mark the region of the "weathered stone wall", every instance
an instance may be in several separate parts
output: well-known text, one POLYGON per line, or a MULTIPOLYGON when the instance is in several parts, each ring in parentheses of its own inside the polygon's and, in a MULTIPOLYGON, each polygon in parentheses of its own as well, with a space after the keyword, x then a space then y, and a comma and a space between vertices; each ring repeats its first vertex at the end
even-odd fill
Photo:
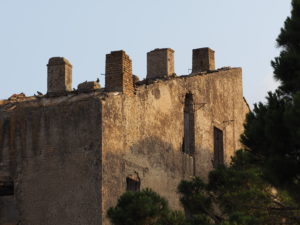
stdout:
MULTIPOLYGON (((179 182, 183 179, 188 179, 194 175, 206 178, 208 173, 213 167, 213 128, 217 127, 223 131, 224 139, 225 162, 228 163, 235 150, 240 147, 239 137, 243 129, 246 108, 242 91, 242 76, 240 67, 207 74, 183 77, 167 80, 158 80, 154 83, 137 87, 135 96, 129 97, 122 95, 111 95, 102 102, 103 121, 102 160, 103 169, 102 202, 103 212, 116 203, 117 199, 126 189, 126 178, 135 175, 141 180, 141 188, 149 187, 166 197, 173 208, 180 208, 179 200, 176 192, 179 182), (183 136, 183 123, 184 100, 186 93, 192 93, 194 102, 195 130, 195 152, 194 157, 182 152, 183 136)), ((106 217, 103 223, 109 224, 106 217)))
POLYGON ((239 137, 242 132, 245 113, 249 110, 243 98, 241 68, 225 69, 205 74, 196 74, 168 79, 147 80, 136 84, 135 95, 133 90, 131 62, 124 52, 117 52, 118 57, 107 60, 107 65, 116 63, 119 67, 114 64, 107 68, 106 75, 113 75, 110 82, 114 82, 113 77, 121 79, 119 83, 111 83, 121 85, 121 89, 115 90, 110 88, 93 90, 89 93, 72 92, 65 96, 50 98, 43 97, 17 98, 3 101, 0 106, 0 176, 11 176, 15 185, 15 192, 13 196, 0 196, 0 225, 21 221, 23 225, 86 225, 108 225, 106 214, 108 207, 116 204, 118 198, 126 189, 126 177, 135 177, 141 181, 141 188, 151 188, 167 198, 171 206, 176 209, 180 208, 179 199, 176 192, 180 180, 198 176, 206 179, 208 173, 213 167, 214 146, 213 135, 214 126, 223 131, 225 163, 229 163, 230 158, 236 149, 240 148, 239 137), (193 155, 182 152, 184 133, 184 116, 185 98, 187 93, 193 94, 193 117, 195 121, 195 150, 193 155), (124 83, 124 76, 129 79, 124 83))
POLYGON ((100 145, 101 109, 99 100, 84 94, 79 96, 61 97, 48 99, 44 98, 29 102, 2 106, 0 110, 0 171, 12 177, 15 185, 15 192, 13 196, 0 196, 0 224, 13 224, 21 220, 21 225, 51 225, 68 224, 72 225, 101 224, 101 152, 100 145))

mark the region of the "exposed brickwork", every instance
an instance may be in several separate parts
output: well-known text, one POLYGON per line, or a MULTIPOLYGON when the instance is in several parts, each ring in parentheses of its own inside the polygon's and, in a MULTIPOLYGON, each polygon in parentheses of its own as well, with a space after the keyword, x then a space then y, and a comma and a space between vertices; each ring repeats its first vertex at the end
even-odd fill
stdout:
POLYGON ((72 91, 72 66, 68 60, 62 57, 52 57, 54 58, 50 58, 47 67, 48 65, 48 92, 49 94, 53 93, 57 94, 58 93, 64 93, 70 91, 72 91))
POLYGON ((147 78, 154 78, 159 77, 172 76, 174 73, 174 50, 173 50, 169 48, 165 48, 163 49, 156 49, 147 53, 147 78))
POLYGON ((192 72, 194 73, 206 71, 215 70, 215 65, 214 52, 212 49, 208 48, 199 48, 197 49, 193 49, 193 59, 192 72))
POLYGON ((122 92, 125 94, 132 94, 134 91, 133 81, 132 68, 132 64, 131 60, 127 54, 123 51, 114 51, 109 54, 106 55, 106 67, 105 72, 106 70, 105 79, 105 90, 108 91, 115 91, 122 92))

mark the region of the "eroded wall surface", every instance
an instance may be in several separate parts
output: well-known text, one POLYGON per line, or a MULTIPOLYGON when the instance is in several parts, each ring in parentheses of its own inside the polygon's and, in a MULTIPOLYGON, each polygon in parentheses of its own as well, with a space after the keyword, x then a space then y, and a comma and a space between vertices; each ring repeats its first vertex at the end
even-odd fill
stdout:
POLYGON ((94 90, 89 93, 72 92, 65 96, 50 98, 43 97, 39 98, 35 97, 28 98, 26 102, 16 102, 0 101, 0 180, 8 177, 14 181, 14 195, 0 196, 0 225, 21 223, 23 225, 87 225, 109 224, 106 214, 109 207, 115 205, 120 195, 126 191, 126 178, 133 178, 141 181, 141 188, 150 188, 167 198, 172 208, 180 209, 179 197, 176 192, 179 181, 196 176, 206 179, 209 171, 213 168, 214 152, 214 126, 223 132, 224 152, 225 163, 229 163, 234 151, 240 148, 239 137, 242 132, 245 115, 249 109, 243 98, 241 68, 223 69, 212 72, 172 78, 165 78, 140 82, 135 88, 135 93, 105 92, 105 90, 94 90), (183 152, 185 99, 187 94, 193 95, 193 115, 195 127, 195 149, 192 155, 183 152))
POLYGON ((100 136, 101 116, 99 100, 82 94, 81 96, 36 99, 28 102, 7 104, 0 107, 0 177, 10 176, 14 183, 14 194, 9 196, 0 196, 0 224, 45 225, 51 225, 68 224, 72 225, 101 224, 101 196, 100 192, 101 178, 100 136))
POLYGON ((141 188, 150 188, 167 198, 171 206, 176 209, 180 208, 179 198, 176 193, 179 182, 183 179, 188 179, 195 175, 206 179, 208 173, 213 167, 213 132, 214 126, 223 131, 224 141, 224 152, 225 162, 229 163, 234 151, 240 147, 239 138, 243 130, 243 123, 248 109, 243 98, 242 83, 242 73, 240 68, 220 70, 212 73, 190 76, 184 76, 166 80, 157 80, 150 84, 141 85, 136 88, 136 95, 128 96, 115 93, 110 93, 109 97, 102 101, 103 120, 102 133, 102 160, 103 164, 102 173, 103 177, 102 184, 102 192, 103 224, 109 224, 105 214, 108 208, 116 204, 118 198, 126 189, 126 177, 134 177, 141 180, 141 188), (187 93, 193 94, 195 125, 195 152, 193 156, 182 152, 184 125, 184 100, 187 93))

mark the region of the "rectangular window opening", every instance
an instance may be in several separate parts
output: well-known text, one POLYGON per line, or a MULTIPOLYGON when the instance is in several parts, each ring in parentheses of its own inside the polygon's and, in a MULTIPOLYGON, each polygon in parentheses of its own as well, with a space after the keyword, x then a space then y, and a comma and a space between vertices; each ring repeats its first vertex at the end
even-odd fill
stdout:
POLYGON ((126 190, 129 191, 133 191, 135 192, 140 190, 140 182, 139 180, 135 180, 128 177, 126 179, 126 186, 127 184, 126 190))
POLYGON ((224 165, 224 154, 223 137, 223 131, 215 127, 214 128, 214 158, 213 160, 214 168, 216 168, 221 165, 224 165))
POLYGON ((0 196, 9 196, 14 195, 14 184, 12 180, 10 179, 3 179, 5 180, 0 180, 0 196))
POLYGON ((193 96, 191 93, 187 93, 185 97, 183 121, 184 122, 183 127, 184 125, 184 134, 182 146, 182 151, 187 154, 193 155, 195 150, 195 132, 194 109, 193 96))

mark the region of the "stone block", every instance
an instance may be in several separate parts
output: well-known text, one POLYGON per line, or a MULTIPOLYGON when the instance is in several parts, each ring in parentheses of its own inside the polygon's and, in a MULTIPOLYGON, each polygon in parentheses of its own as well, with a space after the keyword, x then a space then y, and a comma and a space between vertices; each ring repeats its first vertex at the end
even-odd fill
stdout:
POLYGON ((54 58, 50 58, 47 66, 48 68, 48 79, 47 84, 48 94, 58 94, 65 93, 69 91, 72 91, 72 66, 70 62, 65 58, 61 57, 52 57, 54 58))
POLYGON ((174 50, 173 50, 169 48, 165 48, 161 49, 156 49, 147 53, 147 78, 155 78, 172 76, 174 73, 174 50))
POLYGON ((208 48, 199 48, 197 49, 193 49, 192 71, 194 73, 200 72, 209 71, 215 70, 215 65, 214 52, 212 49, 208 48))

